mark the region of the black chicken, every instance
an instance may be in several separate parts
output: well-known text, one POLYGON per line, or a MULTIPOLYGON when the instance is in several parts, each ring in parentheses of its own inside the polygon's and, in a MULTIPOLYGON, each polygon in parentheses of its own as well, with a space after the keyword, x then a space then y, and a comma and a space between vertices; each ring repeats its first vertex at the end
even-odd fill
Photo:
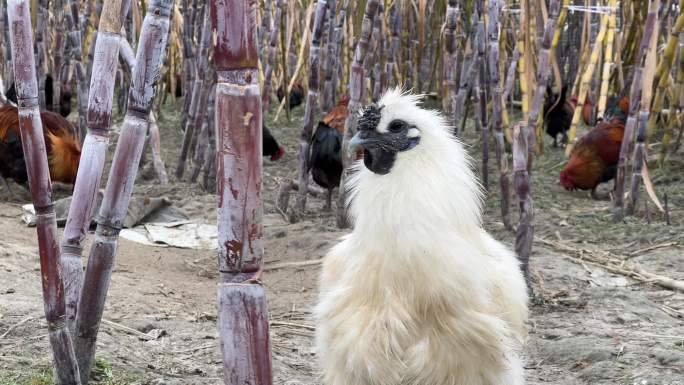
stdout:
POLYGON ((343 168, 341 156, 342 136, 338 131, 321 121, 319 122, 313 137, 309 162, 309 171, 311 172, 314 182, 328 191, 325 209, 330 211, 332 207, 332 192, 334 188, 339 186, 341 175, 343 168))
POLYGON ((547 88, 546 99, 544 106, 544 120, 546 127, 546 133, 553 138, 553 147, 557 147, 557 138, 559 133, 562 136, 561 143, 567 144, 567 132, 570 127, 575 108, 575 102, 566 100, 567 85, 563 85, 560 95, 554 94, 550 88, 547 88))
POLYGON ((269 129, 264 125, 262 125, 262 134, 263 152, 263 156, 270 156, 270 161, 276 161, 280 159, 285 153, 284 149, 276 140, 272 135, 269 129))
MULTIPOLYGON (((289 100, 289 111, 303 103, 305 95, 304 92, 304 88, 299 83, 295 83, 290 93, 289 100)), ((283 99, 285 97, 285 93, 282 85, 277 89, 276 94, 280 103, 283 99)))
MULTIPOLYGON (((67 88, 63 88, 60 95, 59 112, 60 116, 67 117, 71 111, 71 100, 72 96, 71 91, 67 88)), ((54 93, 53 78, 49 73, 46 77, 44 86, 45 94, 45 103, 48 110, 52 112, 54 93)), ((15 85, 13 82, 5 94, 7 100, 17 105, 17 98, 15 85)))
POLYGON ((329 113, 319 122, 311 142, 311 149, 309 161, 309 169, 316 184, 328 190, 326 205, 326 210, 331 210, 332 206, 332 192, 334 188, 339 186, 343 168, 341 155, 342 141, 342 137, 344 130, 344 125, 348 112, 348 107, 349 97, 343 96, 337 106, 333 107, 329 113))

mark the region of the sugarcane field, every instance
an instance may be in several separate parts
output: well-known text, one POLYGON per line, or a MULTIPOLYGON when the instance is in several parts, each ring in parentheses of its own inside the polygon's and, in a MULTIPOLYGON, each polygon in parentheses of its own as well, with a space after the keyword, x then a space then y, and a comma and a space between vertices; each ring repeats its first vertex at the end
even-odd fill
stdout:
POLYGON ((0 385, 582 385, 684 385, 684 0, 0 0, 0 385))

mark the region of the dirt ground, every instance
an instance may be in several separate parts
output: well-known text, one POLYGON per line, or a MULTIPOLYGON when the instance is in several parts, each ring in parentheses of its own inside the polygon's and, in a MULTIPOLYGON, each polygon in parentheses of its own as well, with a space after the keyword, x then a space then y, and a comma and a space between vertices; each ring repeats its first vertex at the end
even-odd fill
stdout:
MULTIPOLYGON (((684 157, 681 150, 664 170, 650 170, 659 196, 668 195, 671 225, 649 204, 648 216, 642 207, 622 223, 612 224, 609 200, 594 201, 584 192, 567 193, 556 182, 563 160, 562 150, 548 148, 535 162, 533 176, 536 239, 531 261, 536 297, 531 305, 530 338, 526 348, 528 384, 684 385, 684 293, 666 289, 656 283, 629 278, 619 272, 635 268, 684 281, 684 157), (588 260, 593 258, 615 259, 623 264, 606 267, 588 260)), ((222 384, 216 322, 216 252, 149 247, 121 239, 119 243, 115 268, 97 346, 98 363, 94 382, 106 384, 222 384), (157 339, 140 339, 139 332, 160 335, 157 339)), ((286 147, 286 157, 278 162, 264 161, 266 275, 264 280, 269 299, 275 385, 320 385, 313 347, 312 307, 316 300, 318 267, 273 269, 280 263, 320 259, 344 232, 336 229, 333 215, 322 211, 324 199, 309 197, 307 219, 297 224, 289 224, 275 211, 274 202, 278 185, 283 179, 295 177, 297 142, 302 112, 300 108, 289 123, 283 118, 277 123, 267 120, 274 134, 286 147)), ((27 228, 20 222, 21 202, 8 202, 4 188, 0 193, 0 385, 21 384, 41 385, 51 383, 50 354, 41 296, 35 228, 27 228)), ((174 181, 167 187, 159 186, 154 179, 139 178, 135 194, 167 197, 194 219, 213 224, 216 220, 216 198, 196 185, 174 181)), ((165 162, 170 175, 175 168, 181 135, 176 114, 181 104, 169 106, 160 122, 165 162)), ((497 238, 512 246, 514 235, 504 229, 499 216, 498 176, 492 161, 485 225, 497 238)), ((464 139, 479 162, 478 135, 468 128, 464 139)), ((659 148, 656 143, 650 152, 657 155, 659 148)), ((69 193, 58 188, 58 197, 69 193)), ((604 186, 600 192, 607 194, 610 186, 604 186)), ((513 217, 517 219, 517 207, 512 207, 513 217)))

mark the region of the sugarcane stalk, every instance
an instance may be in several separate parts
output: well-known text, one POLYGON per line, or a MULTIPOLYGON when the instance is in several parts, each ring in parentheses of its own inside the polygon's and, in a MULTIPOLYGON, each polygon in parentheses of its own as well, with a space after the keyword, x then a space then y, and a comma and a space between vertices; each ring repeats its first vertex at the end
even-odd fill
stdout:
POLYGON ((268 111, 270 105, 272 90, 272 86, 273 70, 276 65, 276 58, 278 39, 280 28, 276 28, 282 18, 283 0, 275 0, 275 15, 269 27, 270 29, 268 51, 268 60, 266 61, 265 70, 262 100, 264 111, 268 111))
POLYGON ((379 100, 383 88, 381 87, 382 81, 382 65, 384 50, 384 43, 382 26, 384 18, 384 7, 382 3, 380 3, 374 21, 373 34, 374 38, 373 38, 375 47, 373 55, 373 79, 372 100, 375 102, 379 100))
MULTIPOLYGON (((540 134, 534 135, 534 128, 539 126, 541 115, 540 115, 546 91, 548 79, 551 72, 551 53, 552 43, 556 30, 562 27, 556 23, 560 10, 560 0, 552 0, 549 4, 549 16, 546 22, 541 43, 541 50, 539 54, 539 60, 537 64, 536 84, 536 88, 532 90, 532 102, 527 119, 527 125, 523 128, 529 136, 530 146, 534 145, 535 138, 539 138, 539 150, 543 148, 540 134)), ((528 171, 531 170, 531 155, 528 161, 528 171)))
POLYGON ((2 29, 0 32, 3 36, 4 44, 2 44, 4 60, 3 67, 4 67, 4 71, 3 75, 4 79, 7 84, 12 84, 14 76, 13 75, 12 57, 10 40, 9 29, 8 14, 7 12, 6 1, 0 1, 0 6, 3 9, 0 9, 0 20, 2 20, 2 29))
POLYGON ((416 59, 415 58, 415 49, 418 43, 418 40, 412 38, 412 34, 415 34, 416 29, 415 22, 415 15, 412 8, 413 4, 412 0, 404 4, 404 11, 407 29, 405 35, 406 35, 404 64, 403 68, 404 72, 404 76, 403 83, 407 89, 413 89, 414 85, 414 80, 417 80, 414 72, 416 59))
POLYGON ((501 26, 500 20, 501 10, 503 3, 501 0, 489 0, 489 22, 487 31, 489 47, 488 67, 489 71, 489 81, 491 85, 492 114, 489 122, 494 139, 496 159, 500 173, 499 180, 501 199, 501 212, 503 224, 508 231, 512 229, 510 214, 510 187, 508 159, 506 153, 502 120, 502 107, 503 103, 502 94, 502 90, 499 71, 499 38, 501 26))
POLYGON ((502 97, 503 100, 506 101, 510 99, 512 102, 512 92, 515 80, 516 70, 521 56, 520 45, 516 43, 514 50, 512 54, 510 63, 507 71, 504 89, 502 97))
POLYGON ((83 64, 82 36, 79 27, 79 2, 71 0, 69 5, 70 9, 66 14, 65 20, 69 31, 68 35, 71 48, 70 60, 76 76, 77 99, 78 119, 78 128, 79 136, 83 142, 84 138, 85 140, 87 129, 88 91, 89 85, 86 78, 86 70, 83 64))
MULTIPOLYGON (((643 90, 640 102, 639 120, 637 128, 636 143, 634 150, 632 161, 633 166, 631 182, 630 197, 626 207, 626 214, 633 215, 639 195, 639 186, 641 185, 643 168, 646 161, 646 141, 648 134, 649 108, 651 104, 653 84, 656 72, 658 36, 660 31, 658 18, 656 15, 656 25, 647 49, 648 51, 645 59, 643 75, 643 90)), ((659 6, 659 0, 656 0, 654 6, 657 10, 659 6)), ((669 78, 669 73, 665 75, 669 78)))
MULTIPOLYGON (((97 31, 98 25, 95 25, 92 33, 88 50, 88 59, 86 64, 87 68, 87 77, 91 79, 92 73, 92 69, 94 60, 94 55, 96 46, 97 36, 97 31)), ((95 7, 97 9, 95 13, 96 15, 100 15, 102 12, 102 3, 97 3, 95 7)), ((95 16, 89 13, 90 17, 94 17, 95 16)))
POLYGON ((401 43, 400 35, 402 14, 401 11, 401 0, 396 0, 391 8, 390 7, 389 16, 390 46, 390 51, 386 61, 387 73, 391 80, 387 83, 392 86, 396 86, 399 79, 399 77, 394 75, 401 73, 398 69, 398 62, 396 58, 400 58, 399 51, 401 43))
POLYGON ((529 148, 528 140, 529 136, 523 129, 528 122, 522 121, 513 128, 513 159, 514 181, 515 190, 518 198, 518 203, 520 214, 516 235, 515 246, 515 251, 521 263, 521 269, 525 277, 529 289, 531 292, 531 284, 529 270, 529 259, 531 252, 534 236, 534 214, 533 201, 531 193, 531 183, 527 165, 529 148))
POLYGON ((224 367, 224 381, 225 385, 242 384, 272 385, 272 370, 267 307, 265 292, 260 280, 263 269, 262 212, 261 194, 262 176, 262 153, 261 149, 262 121, 261 97, 257 79, 258 53, 256 37, 256 0, 212 1, 212 23, 217 32, 217 42, 213 60, 218 74, 216 93, 216 119, 219 156, 217 173, 219 201, 218 225, 220 282, 218 286, 218 324, 224 367), (233 44, 236 40, 244 44, 233 44))
MULTIPOLYGON (((287 68, 294 68, 286 88, 285 96, 280 103, 275 115, 274 120, 278 120, 279 116, 286 104, 289 107, 285 109, 288 121, 290 120, 289 111, 290 99, 290 94, 295 84, 304 63, 304 55, 307 44, 300 44, 299 55, 288 55, 288 58, 295 57, 295 63, 291 63, 291 67, 288 63, 287 68)), ((303 32, 302 41, 308 41, 308 37, 310 32, 311 16, 313 12, 313 7, 314 3, 311 3, 306 11, 305 22, 306 25, 303 32)), ((288 73, 284 69, 283 73, 288 73)), ((283 56, 283 60, 285 60, 285 56, 283 56)))
POLYGON ((200 97, 200 112, 195 123, 196 127, 202 127, 200 128, 194 152, 193 167, 190 175, 190 182, 195 183, 198 177, 205 158, 205 152, 209 144, 209 126, 208 121, 211 117, 207 115, 209 99, 209 95, 212 85, 209 81, 209 79, 205 79, 202 94, 200 97))
POLYGON ((113 69, 117 68, 121 25, 128 10, 124 0, 107 0, 103 7, 102 18, 96 44, 94 66, 90 92, 87 97, 88 103, 87 119, 88 130, 85 136, 76 181, 62 240, 60 260, 63 273, 67 308, 67 323, 70 330, 74 332, 79 298, 83 282, 83 267, 81 259, 85 238, 91 222, 91 216, 105 163, 109 141, 109 134, 116 73, 113 69))
POLYGON ((466 52, 462 64, 462 68, 460 74, 459 85, 459 89, 454 98, 452 103, 453 107, 453 120, 455 133, 458 133, 457 126, 466 120, 467 113, 465 104, 471 93, 475 77, 477 73, 477 58, 475 54, 477 50, 477 43, 480 39, 479 35, 480 31, 477 27, 477 14, 473 13, 469 42, 469 46, 466 46, 466 52))
POLYGON ((336 56, 335 52, 337 47, 337 40, 335 39, 336 21, 336 8, 337 4, 335 0, 329 0, 327 3, 328 10, 327 8, 328 15, 327 19, 328 23, 327 40, 324 46, 325 57, 322 63, 322 71, 324 79, 322 86, 322 100, 321 105, 323 111, 328 111, 334 104, 333 74, 334 63, 336 60, 336 56))
POLYGON ((217 156, 216 149, 215 113, 216 78, 215 80, 215 74, 212 76, 213 80, 213 84, 210 90, 207 105, 208 145, 203 162, 202 168, 203 172, 203 186, 206 192, 207 191, 216 193, 216 160, 217 156))
POLYGON ((49 17, 48 8, 48 0, 37 0, 38 9, 36 22, 34 47, 38 84, 38 90, 39 104, 41 109, 46 109, 45 84, 48 63, 46 58, 47 54, 47 42, 45 37, 48 27, 48 21, 49 17))
POLYGON ((674 113, 670 114, 669 128, 664 133, 662 141, 662 146, 658 161, 660 167, 664 166, 666 158, 671 146, 672 133, 679 127, 679 131, 674 146, 673 151, 677 151, 681 143, 682 134, 684 133, 684 121, 680 119, 684 116, 680 116, 684 106, 684 32, 680 32, 678 38, 678 52, 677 67, 675 73, 674 95, 672 97, 671 106, 676 107, 680 114, 674 113))
POLYGON ((264 56, 268 54, 263 50, 267 50, 269 45, 270 36, 269 32, 271 28, 271 12, 272 0, 263 0, 263 9, 259 9, 260 21, 261 23, 258 29, 258 38, 260 50, 260 61, 263 62, 264 60, 264 56))
POLYGON ((63 284, 59 262, 59 250, 57 240, 56 216, 52 196, 52 188, 38 100, 38 94, 33 47, 33 36, 30 17, 29 3, 25 0, 7 0, 7 12, 10 29, 10 42, 13 60, 13 68, 19 113, 19 124, 23 151, 25 159, 32 201, 36 214, 36 223, 40 261, 41 280, 45 313, 57 380, 62 384, 80 384, 78 368, 71 337, 66 322, 66 309, 63 284))
POLYGON ((189 114, 186 121, 180 155, 175 174, 177 179, 181 179, 184 173, 187 159, 190 155, 189 153, 192 146, 192 142, 198 127, 201 128, 201 121, 202 113, 201 108, 202 104, 206 102, 208 91, 204 83, 205 72, 207 71, 208 63, 208 52, 210 47, 211 37, 211 32, 208 18, 209 14, 208 10, 205 6, 203 17, 203 26, 201 34, 198 60, 194 65, 196 69, 192 90, 189 114))
POLYGON ((378 0, 368 0, 366 3, 359 39, 357 43, 353 61, 351 67, 349 78, 349 87, 350 99, 348 107, 348 113, 345 123, 342 147, 341 151, 343 162, 343 169, 338 197, 337 212, 337 226, 341 228, 345 228, 349 226, 348 210, 346 198, 345 183, 348 176, 348 170, 354 157, 349 151, 348 144, 352 134, 356 132, 358 112, 364 99, 364 70, 362 61, 366 54, 371 32, 372 22, 378 9, 378 0))
MULTIPOLYGON (((557 17, 556 26, 551 44, 550 53, 550 59, 553 66, 555 81, 553 89, 554 93, 558 94, 562 88, 562 77, 560 73, 560 66, 558 62, 557 48, 559 44, 562 30, 564 28, 568 13, 567 8, 570 4, 570 0, 562 0, 562 3, 560 7, 560 11, 557 17)), ((562 56, 566 57, 569 55, 564 55, 562 56)))
POLYGON ((52 105, 47 107, 51 110, 58 112, 60 111, 60 105, 62 90, 62 77, 61 79, 63 61, 64 47, 63 6, 62 0, 53 0, 52 4, 52 10, 55 34, 54 32, 54 43, 53 48, 54 52, 53 67, 53 90, 52 105))
MULTIPOLYGON (((447 117, 452 117, 454 107, 453 103, 457 90, 455 78, 456 66, 455 60, 456 44, 455 36, 458 19, 458 15, 457 0, 448 0, 445 17, 445 29, 443 42, 445 46, 443 57, 443 71, 444 75, 443 90, 443 108, 447 117)), ((388 61, 391 60, 388 56, 388 61)), ((450 122, 453 124, 456 122, 450 122)))
MULTIPOLYGON (((653 82, 657 85, 655 96, 651 107, 647 131, 647 136, 652 136, 655 131, 657 119, 661 112, 663 107, 663 103, 665 95, 670 84, 670 74, 677 50, 679 36, 684 29, 684 13, 680 13, 670 32, 667 42, 664 49, 660 55, 660 61, 655 73, 653 82)), ((663 142, 667 139, 669 142, 669 130, 665 130, 663 142)), ((684 7, 684 0, 681 0, 679 5, 684 7)), ((664 144, 662 148, 667 148, 664 144)))
POLYGON ((485 40, 487 36, 485 32, 484 22, 482 20, 477 23, 478 35, 476 44, 477 54, 477 73, 474 91, 477 99, 478 109, 478 124, 480 128, 482 149, 482 157, 481 180, 485 191, 489 191, 489 175, 488 171, 489 153, 489 129, 487 111, 487 97, 486 92, 487 82, 486 77, 487 63, 485 60, 485 40))
POLYGON ((152 152, 153 160, 153 165, 159 181, 162 186, 166 186, 169 182, 164 163, 161 157, 161 142, 160 133, 155 113, 151 111, 149 118, 149 141, 152 152))
POLYGON ((596 115, 598 119, 603 119, 605 113, 609 88, 609 84, 612 70, 614 65, 613 60, 613 54, 614 38, 617 21, 617 0, 609 0, 610 13, 607 33, 605 41, 603 70, 601 78, 601 83, 598 101, 597 111, 596 115))
MULTIPOLYGON (((94 241, 91 250, 79 303, 76 321, 77 336, 75 345, 83 382, 85 383, 90 373, 95 351, 97 334, 105 303, 107 291, 111 278, 118 236, 128 209, 149 122, 149 117, 155 94, 155 85, 159 78, 160 69, 165 53, 171 12, 174 0, 153 0, 148 2, 147 12, 143 22, 129 94, 128 106, 117 145, 100 209, 94 241)), ((122 29, 119 21, 118 30, 122 29)), ((118 40, 115 49, 118 51, 118 40)))
POLYGON ((310 144, 313 132, 313 128, 317 110, 319 93, 320 43, 326 15, 327 4, 326 0, 317 0, 314 23, 312 33, 311 46, 309 52, 309 68, 308 89, 305 108, 304 121, 304 125, 299 142, 299 157, 298 162, 299 170, 299 183, 301 187, 298 192, 297 201, 290 215, 290 221, 294 223, 299 221, 303 216, 305 212, 309 174, 309 160, 310 144))
POLYGON ((565 153, 569 157, 577 141, 577 128, 587 96, 592 78, 598 59, 601 46, 606 35, 609 16, 604 14, 601 17, 600 29, 594 41, 594 46, 590 55, 588 64, 584 72, 581 77, 581 81, 579 91, 577 97, 577 104, 574 111, 570 127, 568 133, 568 142, 565 153))
POLYGON ((636 66, 633 75, 630 96, 629 115, 626 122, 618 160, 614 191, 613 218, 616 222, 621 221, 624 217, 624 180, 625 178, 628 158, 633 142, 633 135, 637 121, 637 113, 639 110, 642 97, 643 84, 644 64, 655 28, 657 17, 657 6, 658 0, 649 0, 649 9, 645 24, 644 31, 639 46, 635 62, 636 66))
POLYGON ((181 125, 185 128, 192 108, 191 104, 194 99, 191 95, 193 96, 197 69, 196 64, 192 23, 192 12, 190 0, 182 0, 182 12, 184 20, 183 33, 183 47, 184 85, 185 95, 181 125))

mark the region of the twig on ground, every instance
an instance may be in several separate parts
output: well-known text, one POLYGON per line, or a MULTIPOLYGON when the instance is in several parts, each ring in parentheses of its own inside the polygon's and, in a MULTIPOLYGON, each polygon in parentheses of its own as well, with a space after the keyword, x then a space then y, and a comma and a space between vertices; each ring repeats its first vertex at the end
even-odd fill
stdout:
POLYGON ((569 253, 565 255, 569 260, 583 265, 586 262, 597 265, 611 272, 623 275, 645 283, 652 283, 667 289, 684 292, 684 281, 678 280, 646 271, 634 265, 627 262, 628 257, 619 256, 606 251, 576 248, 571 245, 538 237, 534 237, 537 241, 561 251, 569 253))
POLYGON ((8 335, 16 328, 29 321, 38 318, 34 316, 28 316, 15 324, 11 326, 1 335, 0 336, 0 340, 5 338, 8 335))
POLYGON ((320 259, 304 261, 288 262, 276 264, 269 266, 264 267, 264 271, 272 271, 287 268, 300 268, 315 265, 321 264, 323 259, 320 259))

